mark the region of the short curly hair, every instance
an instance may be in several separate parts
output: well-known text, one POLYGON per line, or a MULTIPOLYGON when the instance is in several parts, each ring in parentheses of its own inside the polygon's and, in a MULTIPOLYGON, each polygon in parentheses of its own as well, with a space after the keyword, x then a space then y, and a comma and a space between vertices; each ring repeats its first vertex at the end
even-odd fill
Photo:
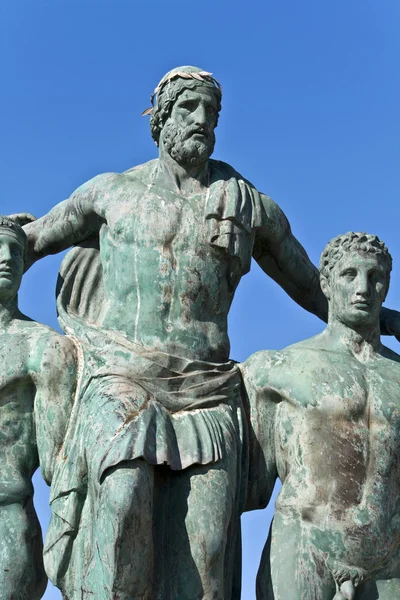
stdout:
POLYGON ((375 235, 362 232, 350 232, 333 238, 326 246, 321 254, 320 263, 320 274, 328 280, 330 273, 334 266, 342 257, 345 252, 362 252, 375 255, 383 264, 389 276, 392 269, 392 258, 385 244, 375 235))
POLYGON ((15 221, 6 216, 0 215, 0 229, 7 229, 12 231, 20 242, 26 252, 28 241, 26 234, 21 226, 15 221))
MULTIPOLYGON (((219 84, 211 75, 198 69, 193 73, 200 76, 191 78, 184 72, 185 77, 179 76, 179 72, 172 77, 166 79, 159 84, 157 93, 157 99, 154 107, 151 111, 150 123, 151 135, 158 147, 161 130, 164 124, 170 115, 174 104, 178 97, 187 89, 191 90, 205 87, 210 91, 215 94, 217 102, 217 110, 218 112, 216 126, 218 123, 218 119, 221 108, 222 92, 219 84)), ((153 94, 152 99, 153 100, 155 94, 153 94)))

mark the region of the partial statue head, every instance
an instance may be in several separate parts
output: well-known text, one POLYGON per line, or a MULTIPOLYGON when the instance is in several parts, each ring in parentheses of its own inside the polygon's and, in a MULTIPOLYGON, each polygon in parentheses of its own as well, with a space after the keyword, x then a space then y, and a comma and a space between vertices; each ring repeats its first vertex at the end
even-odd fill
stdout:
POLYGON ((21 226, 11 219, 0 215, 0 299, 4 299, 13 298, 17 293, 21 282, 24 269, 24 262, 27 245, 27 237, 21 226))
POLYGON ((219 113, 221 106, 221 86, 208 72, 194 66, 185 66, 176 68, 169 72, 163 77, 151 96, 152 108, 146 110, 143 114, 150 114, 150 125, 152 136, 156 144, 161 146, 179 163, 185 165, 193 165, 206 161, 212 153, 215 145, 215 137, 214 130, 217 125, 219 113))
POLYGON ((392 259, 385 245, 377 236, 365 233, 358 233, 350 232, 332 239, 325 248, 320 258, 320 270, 321 288, 329 303, 329 314, 349 326, 373 326, 379 319, 379 312, 388 290, 392 265, 392 259))

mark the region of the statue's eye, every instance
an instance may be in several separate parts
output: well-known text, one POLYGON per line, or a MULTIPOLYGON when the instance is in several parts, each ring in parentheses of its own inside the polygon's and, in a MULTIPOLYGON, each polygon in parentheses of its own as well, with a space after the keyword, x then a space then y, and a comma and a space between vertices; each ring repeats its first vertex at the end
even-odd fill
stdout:
POLYGON ((11 249, 11 253, 13 257, 18 258, 22 255, 22 249, 18 246, 12 246, 11 249))
POLYGON ((179 108, 183 109, 189 112, 193 112, 195 109, 195 105, 193 102, 189 101, 186 101, 179 104, 179 108))
POLYGON ((376 283, 385 281, 385 275, 382 271, 378 270, 374 270, 369 273, 369 278, 372 282, 376 283))
POLYGON ((351 281, 355 278, 357 274, 355 270, 353 269, 347 269, 340 273, 341 277, 342 277, 349 281, 351 281))

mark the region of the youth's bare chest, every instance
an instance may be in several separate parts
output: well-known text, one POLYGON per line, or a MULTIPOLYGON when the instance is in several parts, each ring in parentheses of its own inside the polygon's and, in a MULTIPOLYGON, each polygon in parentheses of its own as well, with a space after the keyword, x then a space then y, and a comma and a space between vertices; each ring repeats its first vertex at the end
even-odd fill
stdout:
POLYGON ((29 375, 27 342, 22 336, 4 336, 0 336, 0 445, 5 451, 16 443, 24 442, 30 446, 33 439, 33 394, 32 383, 29 375))
POLYGON ((310 426, 314 421, 319 425, 334 423, 354 426, 358 424, 362 427, 373 428, 375 432, 395 432, 400 431, 400 371, 397 364, 385 364, 391 361, 378 361, 374 366, 349 360, 347 365, 333 363, 324 366, 316 371, 306 374, 298 391, 292 399, 300 412, 305 415, 305 410, 310 426))
POLYGON ((29 362, 29 350, 25 336, 13 334, 9 335, 5 334, 0 336, 0 404, 1 406, 4 394, 10 393, 25 381, 29 375, 28 360, 29 362))
MULTIPOLYGON (((380 365, 374 368, 355 363, 339 367, 326 365, 297 377, 298 383, 302 378, 302 384, 297 386, 297 395, 294 389, 288 390, 285 399, 278 408, 277 429, 277 440, 282 456, 290 456, 297 461, 301 452, 301 464, 307 464, 311 470, 323 467, 328 479, 332 473, 346 473, 344 488, 348 489, 356 482, 356 487, 364 481, 366 464, 382 477, 397 477, 400 448, 400 380, 397 364, 393 370, 380 365)), ((359 489, 355 494, 358 498, 359 489)))

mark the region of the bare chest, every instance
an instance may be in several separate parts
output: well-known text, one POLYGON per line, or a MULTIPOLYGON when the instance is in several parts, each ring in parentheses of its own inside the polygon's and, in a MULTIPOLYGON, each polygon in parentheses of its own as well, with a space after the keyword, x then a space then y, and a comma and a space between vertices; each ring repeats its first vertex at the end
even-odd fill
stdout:
POLYGON ((279 475, 284 482, 289 472, 292 479, 298 478, 311 484, 301 488, 305 504, 333 504, 338 510, 364 502, 381 502, 381 496, 390 487, 398 489, 400 478, 398 459, 400 451, 400 413, 399 388, 400 380, 397 365, 380 365, 373 368, 355 364, 347 364, 347 368, 318 367, 319 375, 315 372, 299 379, 303 382, 296 395, 294 389, 288 392, 277 410, 276 429, 276 446, 279 475))
POLYGON ((18 335, 9 335, 5 334, 0 336, 0 407, 4 400, 4 396, 11 392, 16 388, 21 385, 28 379, 29 371, 28 365, 29 355, 29 350, 24 336, 18 335))
POLYGON ((331 365, 298 377, 297 388, 287 390, 284 402, 279 406, 278 431, 282 446, 301 445, 310 453, 314 450, 320 454, 325 449, 328 457, 343 453, 349 456, 357 452, 357 461, 373 447, 382 459, 386 456, 388 465, 392 463, 390 456, 400 451, 400 378, 397 364, 387 366, 383 364, 372 367, 354 363, 338 369, 331 365), (287 434, 289 422, 293 436, 287 434))
POLYGON ((23 340, 1 340, 0 345, 0 444, 3 454, 9 452, 17 444, 22 453, 24 447, 27 453, 34 443, 34 424, 33 413, 34 391, 27 365, 26 351, 23 347, 23 340))
POLYGON ((197 195, 186 198, 170 192, 161 193, 151 189, 141 195, 134 192, 128 195, 121 195, 113 204, 108 212, 107 219, 108 235, 114 244, 121 245, 160 248, 171 246, 186 247, 194 246, 196 242, 206 241, 207 226, 205 216, 205 196, 197 195))

